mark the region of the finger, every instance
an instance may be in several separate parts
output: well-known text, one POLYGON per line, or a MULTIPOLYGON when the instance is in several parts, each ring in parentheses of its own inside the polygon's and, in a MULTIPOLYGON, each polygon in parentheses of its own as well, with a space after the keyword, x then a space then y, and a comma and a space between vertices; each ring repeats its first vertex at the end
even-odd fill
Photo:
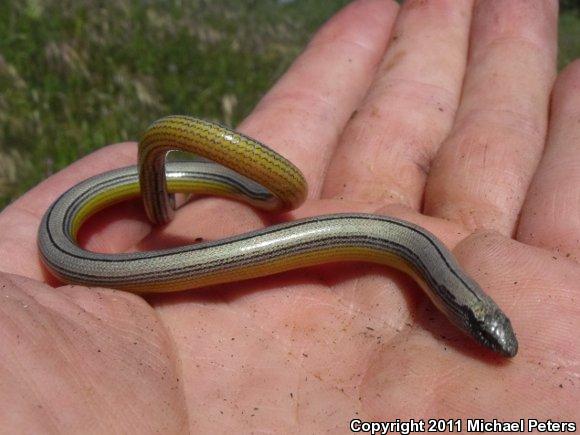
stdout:
POLYGON ((553 94, 549 133, 547 147, 534 178, 524 204, 516 237, 525 243, 546 248, 580 261, 580 60, 577 60, 562 72, 556 83, 553 94))
POLYGON ((37 216, 41 216, 55 199, 66 189, 90 177, 110 170, 136 164, 137 156, 137 148, 135 142, 125 142, 104 147, 73 163, 63 170, 45 180, 11 204, 9 208, 17 207, 37 216))
POLYGON ((549 97, 555 73, 557 12, 557 2, 541 0, 502 0, 492 2, 478 1, 474 10, 470 54, 462 98, 454 126, 449 138, 442 146, 433 164, 426 189, 425 213, 461 222, 469 228, 483 227, 495 229, 505 234, 512 233, 531 178, 541 155, 547 127, 549 97))
MULTIPOLYGON (((0 255, 0 270, 40 280, 45 277, 39 260, 36 243, 36 236, 40 222, 44 213, 53 201, 67 189, 86 178, 108 170, 133 164, 136 160, 136 147, 134 143, 124 143, 105 147, 78 161, 44 181, 7 207, 0 215, 0 227, 8 229, 0 234, 0 251, 7 255, 0 255)), ((132 214, 123 212, 129 208, 135 208, 135 204, 127 203, 115 207, 115 213, 125 216, 127 220, 123 226, 123 235, 129 237, 135 233, 142 234, 145 223, 143 215, 140 219, 132 214), (140 220, 141 226, 128 224, 140 220)), ((125 237, 110 238, 111 248, 116 249, 125 247, 125 237)))
POLYGON ((436 2, 409 1, 404 4, 397 20, 390 45, 368 95, 345 130, 336 153, 330 165, 323 196, 377 202, 381 205, 396 202, 419 209, 423 193, 423 189, 431 158, 451 127, 460 94, 465 65, 472 1, 468 0, 456 1, 447 0, 436 2))
POLYGON ((310 196, 315 198, 319 194, 322 177, 342 129, 366 92, 386 45, 397 7, 395 2, 379 0, 359 0, 348 5, 327 23, 315 36, 302 55, 298 57, 289 70, 261 101, 252 113, 239 127, 241 131, 264 142, 282 154, 298 166, 303 171, 310 186, 310 196))
MULTIPOLYGON (((391 25, 397 10, 397 3, 381 0, 359 0, 348 5, 320 29, 303 53, 296 60, 289 70, 263 99, 249 117, 239 127, 240 131, 267 144, 295 163, 304 172, 310 187, 310 196, 315 197, 319 194, 322 177, 340 132, 367 89, 386 46, 391 25)), ((192 202, 183 207, 173 221, 141 242, 134 245, 136 250, 173 246, 196 239, 216 239, 265 226, 264 222, 255 212, 240 204, 212 199, 192 202)))
MULTIPOLYGON (((358 97, 362 95, 386 44, 392 18, 396 11, 396 4, 379 0, 360 0, 348 6, 326 25, 321 30, 290 70, 263 100, 255 111, 241 127, 243 131, 269 143, 306 170, 312 180, 317 165, 313 157, 304 158, 307 153, 320 156, 325 146, 332 146, 332 131, 342 129, 331 122, 321 123, 329 107, 336 107, 332 120, 348 119, 358 97), (329 101, 329 106, 315 106, 316 101, 329 101), (341 87, 349 88, 349 92, 342 92, 341 87), (300 144, 301 149, 291 148, 296 144, 300 144), (277 121, 283 117, 283 126, 277 121), (320 143, 325 144, 312 151, 320 143)), ((43 270, 37 258, 35 237, 42 214, 63 191, 91 175, 136 162, 135 146, 119 145, 105 148, 72 165, 39 185, 5 210, 0 217, 0 225, 14 230, 0 238, 0 251, 12 253, 0 259, 0 269, 37 279, 44 279, 43 270)), ((144 222, 140 207, 127 203, 111 208, 85 225, 83 239, 87 248, 108 252, 118 252, 132 247, 146 236, 150 227, 144 222), (126 218, 118 222, 119 213, 126 218), (115 227, 108 225, 117 219, 115 227)), ((190 232, 190 227, 182 227, 181 232, 190 232)))
MULTIPOLYGON (((249 117, 239 127, 240 131, 267 144, 295 163, 304 172, 310 187, 310 197, 319 195, 322 176, 327 166, 327 161, 335 146, 340 132, 367 89, 386 46, 391 25, 397 10, 396 3, 382 0, 359 0, 348 5, 320 29, 303 53, 296 60, 289 70, 263 99, 249 117)), ((213 240, 261 227, 265 224, 256 213, 239 204, 212 199, 192 202, 183 207, 173 221, 135 246, 137 250, 171 246, 195 239, 213 240)))

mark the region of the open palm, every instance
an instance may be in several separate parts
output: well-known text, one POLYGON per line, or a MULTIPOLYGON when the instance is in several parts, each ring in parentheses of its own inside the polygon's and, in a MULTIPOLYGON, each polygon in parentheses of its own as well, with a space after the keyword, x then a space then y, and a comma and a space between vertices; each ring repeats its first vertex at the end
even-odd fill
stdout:
MULTIPOLYGON (((90 175, 136 162, 136 146, 132 142, 109 146, 83 159, 49 179, 12 204, 0 216, 0 419, 6 432, 210 432, 348 432, 350 419, 373 420, 443 417, 572 419, 579 416, 580 280, 580 63, 571 64, 555 82, 557 1, 408 1, 401 9, 385 0, 354 1, 324 26, 288 72, 264 98, 239 130, 272 146, 302 169, 310 183, 310 200, 286 219, 338 212, 368 212, 403 217, 432 231, 451 248, 464 268, 509 314, 520 342, 520 352, 512 361, 495 357, 453 328, 409 278, 385 267, 357 263, 323 266, 203 290, 143 298, 115 290, 56 285, 40 265, 35 238, 42 213, 61 192, 90 175)), ((161 229, 151 229, 138 202, 117 205, 86 224, 80 237, 86 248, 106 252, 154 249, 219 238, 275 223, 273 218, 231 201, 205 197, 182 207, 173 222, 161 229)))

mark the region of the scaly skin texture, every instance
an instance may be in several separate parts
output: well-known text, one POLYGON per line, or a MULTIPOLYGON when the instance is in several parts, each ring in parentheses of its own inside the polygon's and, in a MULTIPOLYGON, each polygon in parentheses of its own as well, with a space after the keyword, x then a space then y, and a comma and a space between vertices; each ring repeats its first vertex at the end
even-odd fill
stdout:
POLYGON ((300 170, 280 155, 259 142, 217 124, 185 116, 171 115, 155 121, 145 132, 140 142, 139 166, 147 169, 140 172, 140 184, 148 217, 152 222, 162 224, 171 221, 173 210, 166 189, 165 170, 165 157, 168 152, 178 150, 192 153, 223 165, 242 175, 249 177, 271 191, 280 201, 279 209, 283 211, 296 208, 304 202, 307 192, 307 184, 300 170))
MULTIPOLYGON (((427 228, 452 248, 460 264, 510 315, 521 344, 518 356, 508 362, 490 357, 446 322, 411 281, 382 267, 354 264, 320 268, 200 292, 144 299, 117 291, 66 286, 54 288, 37 260, 36 233, 43 212, 60 193, 85 177, 136 162, 136 144, 121 144, 105 148, 72 165, 23 196, 0 215, 0 417, 4 432, 110 432, 217 433, 231 432, 348 433, 349 419, 468 418, 579 420, 578 407, 580 252, 578 156, 580 65, 574 63, 561 73, 553 89, 556 17, 556 2, 521 0, 481 1, 473 11, 471 1, 409 2, 399 13, 394 2, 366 0, 352 3, 322 29, 306 51, 239 129, 271 145, 304 171, 311 188, 311 199, 288 219, 338 212, 368 212, 394 215, 427 228), (553 91, 551 118, 548 125, 549 93, 553 91)), ((273 223, 245 206, 224 200, 204 199, 183 207, 168 227, 152 230, 139 203, 120 204, 87 223, 80 235, 83 246, 103 252, 155 249, 228 236, 273 223)))
MULTIPOLYGON (((131 166, 92 177, 71 188, 48 208, 38 230, 38 246, 43 263, 54 276, 69 284, 108 287, 140 294, 181 291, 240 281, 323 264, 354 261, 378 263, 407 272, 422 288, 426 294, 449 320, 486 347, 507 357, 516 356, 518 344, 509 320, 491 298, 462 270, 446 247, 433 234, 408 222, 381 215, 341 213, 296 220, 213 242, 190 244, 174 249, 118 254, 93 253, 78 246, 76 236, 84 221, 95 213, 111 205, 136 198, 140 190, 148 217, 157 224, 158 218, 169 218, 174 208, 166 208, 169 191, 177 191, 175 181, 187 193, 215 194, 215 188, 208 188, 207 180, 219 181, 229 197, 239 191, 241 200, 255 202, 262 208, 271 206, 273 197, 277 203, 276 213, 302 195, 305 184, 300 173, 298 189, 274 194, 239 174, 214 163, 194 162, 158 166, 146 159, 140 159, 142 167, 131 166), (154 189, 140 189, 140 184, 155 170, 162 171, 162 183, 154 189)), ((188 150, 206 147, 205 141, 212 143, 213 148, 204 153, 220 160, 227 160, 239 141, 235 132, 191 118, 179 117, 180 133, 163 133, 163 143, 141 142, 139 148, 140 156, 158 147, 164 156, 169 149, 165 142, 188 150), (221 130, 223 134, 203 132, 200 138, 200 124, 221 130)), ((296 168, 272 151, 266 150, 275 161, 273 166, 258 158, 245 163, 246 173, 251 176, 262 173, 271 166, 284 173, 296 173, 296 168)), ((170 117, 153 124, 143 136, 150 137, 156 126, 172 129, 175 117, 170 117)), ((247 142, 259 150, 266 147, 246 137, 247 142)), ((274 191, 274 185, 256 176, 274 191)))

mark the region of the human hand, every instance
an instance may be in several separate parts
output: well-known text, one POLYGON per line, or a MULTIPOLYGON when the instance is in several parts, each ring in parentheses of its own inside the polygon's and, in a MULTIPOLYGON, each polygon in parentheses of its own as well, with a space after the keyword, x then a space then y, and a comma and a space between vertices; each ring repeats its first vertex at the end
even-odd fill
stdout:
MULTIPOLYGON (((453 328, 410 280, 395 271, 374 265, 333 265, 196 291, 143 298, 118 291, 67 286, 56 288, 39 263, 35 237, 43 212, 62 191, 92 174, 135 163, 136 144, 115 144, 86 157, 32 190, 0 214, 0 263, 0 332, 0 419, 7 431, 181 432, 270 431, 301 433, 329 430, 348 432, 349 419, 376 420, 471 417, 510 420, 529 417, 568 420, 576 418, 579 309, 574 299, 580 289, 579 148, 580 63, 569 66, 557 80, 548 124, 549 97, 555 75, 557 3, 538 0, 485 2, 438 2, 410 1, 398 12, 395 4, 378 0, 355 1, 323 27, 302 55, 238 129, 270 145, 303 170, 310 184, 310 199, 292 218, 339 212, 367 212, 392 215, 415 222, 433 232, 451 248, 464 268, 510 316, 521 345, 516 359, 499 360, 453 328)), ((237 234, 275 222, 243 205, 209 197, 185 205, 166 228, 151 229, 138 202, 122 204, 105 211, 84 226, 80 241, 89 249, 108 252, 162 248, 237 234)))

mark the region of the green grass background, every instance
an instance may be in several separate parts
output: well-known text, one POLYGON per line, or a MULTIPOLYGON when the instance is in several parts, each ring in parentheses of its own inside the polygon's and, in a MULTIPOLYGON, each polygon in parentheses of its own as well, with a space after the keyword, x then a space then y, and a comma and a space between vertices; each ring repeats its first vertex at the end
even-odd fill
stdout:
MULTIPOLYGON (((153 120, 170 113, 185 113, 234 125, 242 119, 301 50, 316 28, 348 1, 344 0, 115 0, 0 0, 0 209, 39 181, 93 150, 106 144, 139 138, 139 132, 153 120)), ((560 67, 580 56, 580 17, 577 12, 566 10, 561 13, 560 40, 560 67)))

